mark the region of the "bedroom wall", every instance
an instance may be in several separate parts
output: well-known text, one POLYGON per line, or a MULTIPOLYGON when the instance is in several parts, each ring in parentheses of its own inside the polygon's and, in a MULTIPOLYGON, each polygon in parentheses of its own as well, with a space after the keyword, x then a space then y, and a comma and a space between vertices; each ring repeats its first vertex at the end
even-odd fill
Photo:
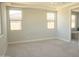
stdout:
POLYGON ((58 9, 58 13, 57 24, 57 29, 58 33, 57 31, 58 35, 58 39, 59 38, 63 40, 68 41, 68 42, 72 40, 71 37, 71 33, 72 35, 71 30, 71 13, 72 15, 71 11, 76 8, 79 8, 79 3, 76 3, 76 4, 66 7, 64 7, 60 9, 58 9))
POLYGON ((76 12, 72 11, 72 13, 71 11, 72 15, 76 15, 76 22, 75 20, 76 24, 76 28, 78 28, 79 26, 79 19, 78 21, 79 17, 79 12, 76 12))
POLYGON ((51 37, 58 37, 58 38, 66 41, 70 41, 71 39, 71 9, 78 7, 79 7, 79 4, 76 4, 71 6, 65 7, 58 9, 57 16, 57 30, 56 31, 50 30, 48 30, 46 24, 47 24, 46 17, 46 12, 48 11, 44 11, 39 9, 33 9, 27 8, 29 9, 23 9, 23 19, 24 17, 23 22, 23 27, 22 25, 23 29, 22 31, 12 31, 9 29, 9 25, 8 28, 8 40, 9 42, 22 41, 33 40, 42 38, 51 37))
POLYGON ((23 11, 23 15, 22 26, 22 30, 20 31, 14 31, 10 30, 9 23, 8 21, 8 41, 11 42, 22 41, 35 40, 48 38, 52 38, 56 37, 56 30, 49 30, 47 27, 47 21, 46 16, 47 12, 51 12, 50 11, 39 9, 25 8, 23 8, 22 11, 23 11))
POLYGON ((8 43, 7 42, 7 29, 6 16, 6 10, 5 3, 0 3, 1 4, 1 8, 2 12, 1 10, 2 16, 1 18, 2 20, 1 24, 2 22, 1 26, 3 27, 1 27, 2 31, 2 34, 0 34, 0 56, 5 56, 5 55, 7 48, 8 43))
POLYGON ((71 17, 70 19, 71 16, 70 9, 66 7, 67 8, 63 8, 59 10, 58 9, 58 13, 57 24, 58 35, 58 39, 59 38, 66 41, 70 41, 71 39, 71 35, 70 37, 71 33, 70 21, 71 17))

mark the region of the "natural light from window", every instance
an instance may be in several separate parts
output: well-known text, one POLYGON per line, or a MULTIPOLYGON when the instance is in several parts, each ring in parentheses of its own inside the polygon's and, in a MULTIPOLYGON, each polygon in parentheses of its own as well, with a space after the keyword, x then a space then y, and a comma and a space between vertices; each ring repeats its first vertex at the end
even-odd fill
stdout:
POLYGON ((48 22, 48 29, 53 29, 54 27, 54 22, 48 22))
POLYGON ((9 10, 9 17, 10 21, 9 19, 10 23, 10 29, 13 30, 22 30, 22 11, 20 10, 9 10))
POLYGON ((11 20, 10 25, 11 30, 21 30, 21 21, 12 21, 11 20))
POLYGON ((55 20, 55 14, 50 12, 51 13, 47 13, 47 20, 55 20))
POLYGON ((71 26, 73 28, 77 27, 76 26, 75 21, 76 23, 76 15, 72 15, 71 26))
POLYGON ((47 13, 47 28, 50 29, 54 29, 55 27, 55 13, 51 12, 47 13))

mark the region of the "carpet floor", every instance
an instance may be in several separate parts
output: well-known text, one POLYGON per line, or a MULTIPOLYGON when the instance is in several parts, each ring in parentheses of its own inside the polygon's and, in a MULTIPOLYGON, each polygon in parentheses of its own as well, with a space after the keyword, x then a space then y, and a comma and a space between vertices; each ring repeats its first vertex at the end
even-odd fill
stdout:
POLYGON ((48 40, 33 42, 24 43, 18 44, 12 44, 8 45, 8 50, 7 48, 6 56, 15 57, 79 57, 79 47, 72 43, 63 41, 62 40, 52 39, 53 40, 48 40))

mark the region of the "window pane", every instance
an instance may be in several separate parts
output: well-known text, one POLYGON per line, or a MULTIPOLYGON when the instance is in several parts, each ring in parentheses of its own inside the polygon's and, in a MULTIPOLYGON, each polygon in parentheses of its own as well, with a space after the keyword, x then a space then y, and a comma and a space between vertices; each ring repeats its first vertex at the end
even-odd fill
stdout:
POLYGON ((13 30, 21 30, 22 28, 21 29, 22 24, 21 26, 21 21, 10 21, 10 29, 13 30))
POLYGON ((55 13, 47 13, 47 20, 55 20, 55 13))
POLYGON ((54 29, 54 22, 48 22, 47 27, 48 25, 48 29, 54 29))
POLYGON ((9 10, 9 14, 10 20, 22 20, 22 11, 20 10, 9 10))
POLYGON ((74 28, 76 27, 75 20, 76 22, 76 15, 72 15, 72 20, 71 27, 74 28))
POLYGON ((75 20, 76 18, 76 16, 74 15, 72 15, 72 20, 75 20))
POLYGON ((76 23, 72 22, 72 28, 75 28, 75 24, 76 23))

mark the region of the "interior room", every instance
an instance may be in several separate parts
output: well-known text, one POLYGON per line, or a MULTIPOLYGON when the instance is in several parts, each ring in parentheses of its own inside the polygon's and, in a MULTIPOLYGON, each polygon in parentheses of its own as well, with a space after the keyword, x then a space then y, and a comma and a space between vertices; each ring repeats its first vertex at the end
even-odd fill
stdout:
POLYGON ((78 7, 76 8, 75 8, 71 10, 72 15, 71 18, 72 16, 71 25, 72 25, 71 28, 71 35, 72 41, 78 43, 78 41, 79 37, 78 39, 79 35, 78 37, 79 29, 79 7, 78 7))
POLYGON ((4 2, 0 2, 0 56, 7 57, 79 57, 79 37, 79 19, 79 3, 77 2, 4 2))

